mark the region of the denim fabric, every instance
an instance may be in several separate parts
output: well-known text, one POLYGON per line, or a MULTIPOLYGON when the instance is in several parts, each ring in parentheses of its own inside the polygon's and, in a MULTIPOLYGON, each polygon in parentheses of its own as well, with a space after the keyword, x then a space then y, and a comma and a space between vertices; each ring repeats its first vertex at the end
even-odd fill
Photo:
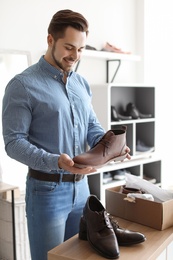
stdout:
POLYGON ((26 210, 28 227, 30 244, 31 254, 32 260, 47 260, 47 252, 61 243, 65 240, 69 238, 78 233, 79 229, 79 223, 83 210, 83 208, 89 195, 89 190, 86 175, 85 178, 78 182, 61 182, 57 183, 53 182, 47 182, 41 181, 31 178, 27 178, 26 187, 26 210))

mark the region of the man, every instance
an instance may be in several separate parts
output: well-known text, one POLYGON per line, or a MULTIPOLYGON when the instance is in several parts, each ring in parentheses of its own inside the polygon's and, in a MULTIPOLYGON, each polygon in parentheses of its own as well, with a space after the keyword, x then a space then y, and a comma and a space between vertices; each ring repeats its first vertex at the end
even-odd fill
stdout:
MULTIPOLYGON (((41 57, 37 64, 32 65, 23 72, 12 79, 7 86, 3 101, 3 133, 6 152, 12 158, 28 166, 29 170, 26 182, 26 211, 28 230, 32 260, 46 260, 48 251, 62 242, 79 232, 79 223, 83 208, 89 195, 89 189, 86 175, 95 171, 95 169, 91 167, 80 169, 74 166, 73 157, 86 151, 88 144, 91 148, 100 140, 105 133, 98 120, 93 110, 91 103, 91 93, 90 88, 86 80, 76 73, 72 71, 75 64, 80 58, 82 52, 85 47, 88 33, 88 22, 81 14, 68 10, 60 10, 53 16, 48 29, 48 36, 47 38, 48 48, 45 55, 41 57)), ((127 158, 131 158, 128 153, 127 158)), ((128 146, 126 151, 129 152, 128 146)))

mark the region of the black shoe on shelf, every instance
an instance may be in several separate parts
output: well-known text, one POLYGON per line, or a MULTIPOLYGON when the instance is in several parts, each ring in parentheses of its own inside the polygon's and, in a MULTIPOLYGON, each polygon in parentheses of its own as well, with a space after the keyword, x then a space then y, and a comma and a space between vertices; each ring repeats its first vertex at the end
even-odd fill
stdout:
POLYGON ((116 110, 114 106, 111 106, 111 121, 115 121, 128 120, 132 119, 132 117, 131 116, 127 116, 119 114, 116 110))
POLYGON ((132 117, 134 119, 150 118, 153 116, 150 114, 144 114, 140 112, 137 108, 134 103, 128 103, 126 107, 126 113, 127 115, 132 117))

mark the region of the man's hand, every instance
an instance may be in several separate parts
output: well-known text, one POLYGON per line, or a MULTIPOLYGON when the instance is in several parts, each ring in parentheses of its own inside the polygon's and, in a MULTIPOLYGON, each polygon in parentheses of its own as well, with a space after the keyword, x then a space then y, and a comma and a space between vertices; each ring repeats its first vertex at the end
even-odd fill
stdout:
POLYGON ((92 173, 97 171, 96 169, 92 167, 78 168, 74 166, 74 161, 66 154, 61 154, 59 158, 58 163, 59 168, 63 168, 62 169, 70 172, 74 174, 87 174, 92 173))

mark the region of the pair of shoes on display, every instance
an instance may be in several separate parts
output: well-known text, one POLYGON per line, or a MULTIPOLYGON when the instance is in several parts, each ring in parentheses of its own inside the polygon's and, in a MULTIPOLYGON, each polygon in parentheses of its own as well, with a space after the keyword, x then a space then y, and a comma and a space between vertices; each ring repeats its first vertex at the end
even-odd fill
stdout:
POLYGON ((125 169, 118 169, 120 170, 116 170, 109 172, 104 172, 103 175, 103 184, 110 183, 108 182, 115 181, 120 181, 125 180, 125 174, 127 173, 131 173, 129 172, 125 169))
POLYGON ((104 46, 101 50, 102 51, 112 52, 116 53, 125 54, 130 54, 132 53, 128 51, 124 51, 120 48, 117 48, 117 47, 107 42, 106 42, 104 46))
POLYGON ((112 171, 112 174, 113 180, 117 180, 117 181, 121 180, 125 180, 125 175, 126 173, 130 174, 130 172, 125 169, 117 169, 119 170, 112 171))
POLYGON ((128 120, 132 119, 132 116, 130 116, 122 115, 117 112, 115 107, 113 106, 111 106, 111 121, 115 121, 128 120))
POLYGON ((152 114, 144 114, 140 112, 137 108, 134 103, 128 103, 126 107, 126 115, 130 116, 134 119, 150 118, 152 117, 152 114))
POLYGON ((138 139, 136 146, 136 150, 138 153, 153 152, 154 151, 154 147, 150 147, 148 146, 143 142, 139 140, 138 139))
POLYGON ((101 167, 113 161, 115 162, 118 161, 122 161, 127 157, 126 146, 126 133, 127 127, 125 126, 121 126, 121 128, 117 129, 113 129, 106 132, 105 134, 97 144, 92 148, 90 150, 79 155, 74 157, 73 159, 75 167, 82 168, 90 166, 96 168, 96 169, 101 167))
POLYGON ((98 198, 94 195, 90 195, 87 200, 87 201, 83 210, 83 216, 81 217, 79 229, 79 239, 84 240, 88 240, 89 244, 100 254, 105 257, 111 259, 115 259, 119 258, 120 254, 119 246, 128 246, 141 243, 145 241, 146 237, 142 233, 120 228, 117 222, 111 217, 109 215, 106 210, 103 206, 98 198))

